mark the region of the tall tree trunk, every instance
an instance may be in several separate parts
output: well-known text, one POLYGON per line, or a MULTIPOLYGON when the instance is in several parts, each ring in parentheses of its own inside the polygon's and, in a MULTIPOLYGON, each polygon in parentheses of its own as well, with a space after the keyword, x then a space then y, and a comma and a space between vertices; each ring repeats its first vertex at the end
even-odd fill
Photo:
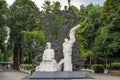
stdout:
POLYGON ((6 61, 6 53, 4 51, 4 61, 6 61))
POLYGON ((90 54, 89 58, 90 70, 92 67, 92 61, 91 56, 90 54))
POLYGON ((14 66, 15 69, 19 69, 20 61, 20 46, 14 46, 13 53, 14 66))
POLYGON ((21 47, 21 56, 22 54, 21 59, 21 63, 24 64, 24 49, 25 48, 21 47))
POLYGON ((28 62, 30 65, 31 61, 31 53, 29 53, 29 62, 28 62))
POLYGON ((6 48, 5 46, 3 51, 4 55, 4 61, 6 61, 6 48))
POLYGON ((20 64, 23 64, 24 62, 24 53, 22 45, 20 48, 20 64))
POLYGON ((21 62, 20 61, 21 58, 20 55, 20 47, 18 47, 18 62, 17 64, 18 68, 21 62))
POLYGON ((106 58, 106 70, 107 68, 108 63, 107 60, 107 56, 106 58))
POLYGON ((18 67, 17 63, 19 62, 17 61, 18 55, 17 46, 14 46, 13 53, 14 66, 14 68, 17 68, 18 67))

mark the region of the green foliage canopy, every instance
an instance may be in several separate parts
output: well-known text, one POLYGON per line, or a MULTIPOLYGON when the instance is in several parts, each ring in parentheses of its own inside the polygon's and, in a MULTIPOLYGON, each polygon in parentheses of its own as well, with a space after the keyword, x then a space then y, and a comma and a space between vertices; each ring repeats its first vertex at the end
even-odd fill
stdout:
POLYGON ((119 0, 115 1, 116 0, 107 0, 105 3, 103 11, 103 17, 102 15, 103 24, 104 28, 103 26, 99 31, 100 34, 96 37, 95 44, 96 48, 95 46, 96 49, 93 51, 98 52, 100 53, 97 55, 103 55, 103 57, 114 58, 112 57, 120 58, 119 56, 120 48, 120 30, 119 32, 120 28, 120 21, 119 23, 120 19, 120 6, 119 2, 120 2, 119 0))

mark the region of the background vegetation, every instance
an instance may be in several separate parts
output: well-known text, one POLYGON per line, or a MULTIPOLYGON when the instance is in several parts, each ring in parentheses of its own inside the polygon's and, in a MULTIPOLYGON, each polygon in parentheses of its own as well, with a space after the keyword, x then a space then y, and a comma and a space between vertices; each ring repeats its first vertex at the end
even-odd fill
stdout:
POLYGON ((56 55, 56 60, 58 61, 63 57, 62 54, 62 44, 64 40, 65 37, 68 37, 69 32, 72 27, 80 23, 82 27, 78 30, 76 36, 77 40, 73 48, 73 62, 75 67, 81 67, 83 66, 83 62, 84 60, 85 64, 90 64, 90 69, 92 64, 108 64, 109 62, 110 66, 112 62, 120 62, 120 9, 120 1, 118 0, 106 0, 106 1, 103 6, 96 5, 90 4, 87 6, 81 5, 79 9, 69 3, 72 0, 68 0, 68 8, 66 5, 64 10, 61 10, 61 5, 59 2, 55 2, 52 4, 48 1, 44 1, 46 2, 42 5, 43 10, 39 10, 37 6, 30 0, 17 0, 9 7, 7 7, 5 0, 0 0, 0 60, 3 61, 13 61, 15 66, 13 67, 18 68, 20 64, 31 64, 34 57, 39 54, 42 54, 45 46, 45 43, 48 41, 52 43, 52 47, 55 51, 56 55), (8 32, 10 32, 9 37, 10 35, 10 37, 7 43, 5 43, 8 32), (10 30, 6 29, 9 28, 10 30))

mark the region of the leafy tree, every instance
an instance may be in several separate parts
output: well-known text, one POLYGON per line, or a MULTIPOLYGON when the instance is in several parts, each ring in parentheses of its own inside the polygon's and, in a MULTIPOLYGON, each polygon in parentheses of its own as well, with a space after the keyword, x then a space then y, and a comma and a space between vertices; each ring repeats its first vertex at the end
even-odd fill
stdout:
POLYGON ((51 3, 49 2, 51 1, 45 1, 45 4, 43 4, 42 8, 47 12, 51 11, 52 7, 51 3))
POLYGON ((69 8, 71 5, 70 4, 71 0, 68 0, 68 2, 69 8))
POLYGON ((105 61, 107 58, 108 54, 110 54, 110 52, 107 46, 108 44, 108 42, 105 43, 105 37, 107 36, 105 36, 108 31, 107 30, 106 28, 105 31, 104 28, 100 29, 100 32, 98 32, 103 34, 99 34, 95 39, 93 50, 94 52, 94 58, 96 61, 96 63, 100 63, 103 62, 101 63, 105 62, 105 61), (104 36, 104 37, 103 38, 103 36, 104 36))
POLYGON ((111 0, 107 0, 105 3, 104 9, 103 12, 103 16, 105 28, 109 27, 108 28, 108 32, 107 35, 108 33, 106 40, 109 40, 109 45, 108 46, 110 50, 113 54, 119 54, 120 46, 120 31, 119 33, 120 27, 120 22, 119 24, 120 16, 120 4, 118 4, 120 1, 119 0, 117 1, 111 0))
POLYGON ((60 12, 59 11, 61 7, 60 3, 58 2, 53 2, 52 8, 54 8, 52 10, 56 12, 60 12))
MULTIPOLYGON (((120 18, 120 6, 119 2, 120 2, 119 0, 116 1, 112 0, 107 0, 104 5, 102 20, 103 20, 103 26, 105 26, 101 28, 99 32, 99 34, 96 38, 95 45, 95 49, 93 50, 97 53, 95 54, 101 56, 100 58, 104 60, 105 58, 107 59, 108 57, 108 61, 110 59, 110 63, 112 59, 111 58, 114 58, 114 61, 116 57, 116 59, 120 58, 119 56, 120 48, 120 31, 119 33, 120 27, 120 22, 119 24, 120 18)), ((96 57, 98 58, 97 55, 96 57)))
POLYGON ((78 16, 80 20, 80 22, 82 26, 78 31, 77 34, 77 36, 80 42, 79 44, 80 46, 79 50, 81 55, 84 59, 87 59, 86 63, 87 61, 87 64, 89 60, 90 65, 91 67, 92 61, 92 57, 93 53, 92 49, 94 44, 95 38, 98 34, 98 31, 102 24, 101 19, 102 8, 98 5, 89 4, 89 5, 85 7, 84 5, 81 5, 81 7, 79 11, 78 16))
POLYGON ((2 44, 5 40, 6 35, 7 33, 5 23, 6 25, 5 14, 7 9, 7 5, 5 1, 3 0, 1 0, 0 3, 0 44, 2 44))
POLYGON ((20 65, 19 64, 23 62, 22 60, 23 60, 22 54, 23 56, 23 52, 22 49, 23 51, 22 40, 22 36, 21 31, 23 30, 32 31, 36 26, 36 19, 35 15, 39 12, 39 10, 35 4, 30 0, 17 0, 13 3, 14 4, 10 6, 7 18, 8 20, 8 25, 10 29, 11 33, 10 31, 10 40, 9 40, 13 46, 13 53, 14 61, 14 65, 16 68, 20 65))
MULTIPOLYGON (((6 54, 5 53, 5 48, 4 43, 6 39, 7 35, 6 26, 6 17, 7 5, 5 0, 0 0, 0 43, 1 55, 3 55, 2 53, 6 54)), ((4 60, 5 60, 5 56, 4 55, 4 60)))
POLYGON ((102 9, 101 7, 97 5, 95 6, 92 4, 91 4, 87 6, 86 7, 82 5, 81 8, 79 12, 79 16, 81 23, 82 27, 81 28, 78 32, 79 35, 78 36, 81 43, 81 46, 80 51, 84 58, 85 58, 91 54, 92 52, 91 53, 93 45, 96 35, 97 36, 99 28, 100 28, 102 24, 101 19, 101 15, 102 9))
MULTIPOLYGON (((24 31, 20 32, 23 34, 23 41, 22 39, 23 43, 25 52, 24 50, 24 52, 26 56, 23 56, 28 58, 26 59, 25 62, 30 63, 31 63, 33 58, 37 55, 39 55, 35 53, 38 51, 38 47, 43 47, 44 46, 46 42, 46 38, 44 34, 44 31, 40 30, 42 31, 36 30, 32 30, 34 31, 24 31)), ((39 52, 40 54, 40 49, 39 52)))
POLYGON ((0 48, 0 61, 3 61, 4 60, 4 56, 0 48))

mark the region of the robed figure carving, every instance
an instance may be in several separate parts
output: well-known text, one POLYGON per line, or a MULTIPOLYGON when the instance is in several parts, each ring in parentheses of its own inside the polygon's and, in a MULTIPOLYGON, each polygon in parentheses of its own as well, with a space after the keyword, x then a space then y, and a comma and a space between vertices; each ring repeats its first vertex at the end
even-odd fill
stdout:
POLYGON ((45 49, 42 57, 42 61, 39 66, 36 67, 36 71, 57 71, 57 67, 58 69, 57 64, 57 63, 55 59, 55 54, 54 49, 51 48, 51 44, 52 43, 48 42, 47 43, 46 49, 45 49))
POLYGON ((76 40, 75 37, 75 33, 78 28, 82 26, 80 25, 78 25, 74 27, 70 30, 69 35, 70 39, 66 38, 65 39, 63 45, 63 54, 64 58, 58 63, 58 68, 60 71, 61 68, 62 63, 64 66, 63 67, 64 71, 72 71, 72 56, 71 58, 72 52, 72 47, 76 40))

